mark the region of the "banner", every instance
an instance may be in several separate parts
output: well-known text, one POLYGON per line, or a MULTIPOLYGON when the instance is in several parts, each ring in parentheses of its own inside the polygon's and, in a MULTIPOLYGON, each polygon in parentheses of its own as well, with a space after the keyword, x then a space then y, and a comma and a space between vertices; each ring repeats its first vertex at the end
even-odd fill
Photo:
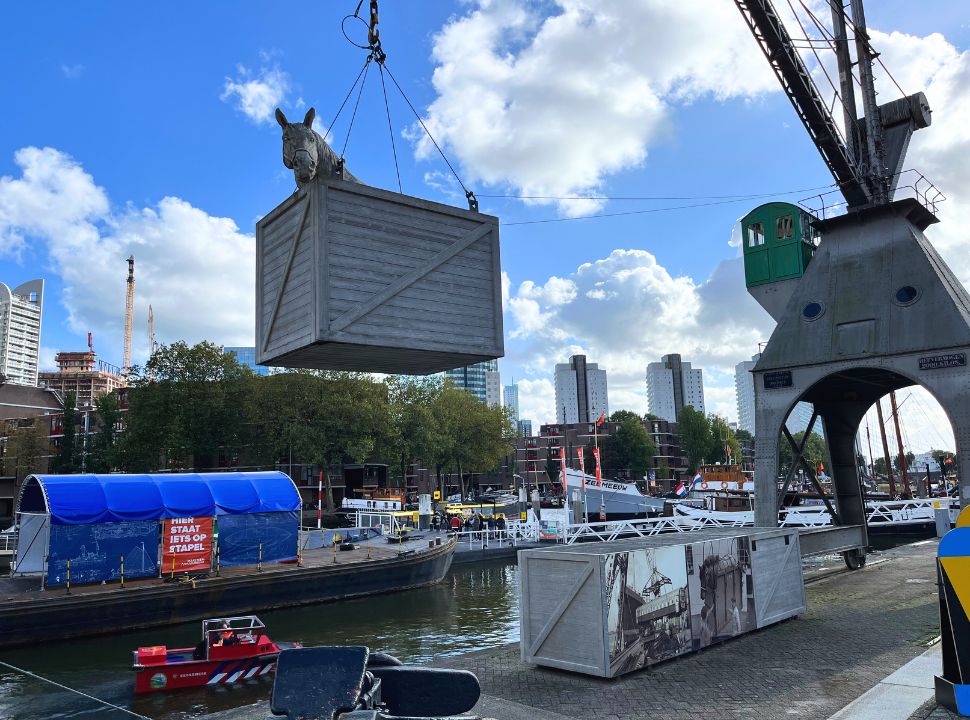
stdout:
POLYGON ((211 568, 212 558, 213 516, 205 517, 188 517, 164 519, 162 535, 162 557, 161 570, 163 574, 204 570, 211 568))
POLYGON ((236 515, 224 515, 219 517, 219 539, 220 561, 222 566, 247 565, 254 565, 260 562, 273 562, 296 559, 299 540, 299 513, 295 511, 287 511, 236 515))
POLYGON ((568 503, 568 494, 567 481, 566 468, 565 449, 560 447, 560 454, 562 478, 563 492, 564 498, 568 503))
POLYGON ((119 580, 123 558, 125 579, 157 576, 159 520, 148 520, 76 525, 66 525, 54 524, 50 526, 50 542, 47 566, 47 586, 64 585, 67 580, 67 562, 71 562, 70 571, 72 584, 95 583, 119 580))
POLYGON ((582 473, 582 489, 584 493, 586 489, 585 486, 585 475, 584 454, 584 450, 582 446, 577 448, 579 468, 582 473))
POLYGON ((600 453, 598 448, 594 448, 593 452, 595 463, 595 475, 598 486, 602 486, 601 466, 600 461, 600 453))

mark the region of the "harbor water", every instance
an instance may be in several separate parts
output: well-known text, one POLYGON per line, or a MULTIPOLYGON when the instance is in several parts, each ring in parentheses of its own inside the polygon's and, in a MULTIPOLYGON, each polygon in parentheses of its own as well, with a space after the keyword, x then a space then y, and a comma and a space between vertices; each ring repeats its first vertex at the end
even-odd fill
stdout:
MULTIPOLYGON (((427 663, 442 657, 501 645, 518 640, 518 568, 512 560, 455 566, 441 583, 433 587, 333 603, 260 613, 272 639, 301 642, 305 645, 363 645, 390 653, 407 662, 427 663)), ((230 686, 203 687, 135 697, 133 693, 132 650, 139 646, 166 644, 171 647, 192 647, 200 640, 201 622, 105 637, 87 638, 0 651, 0 660, 157 720, 183 720, 268 699, 273 677, 230 686)), ((41 718, 122 718, 131 716, 0 666, 0 718, 7 720, 37 720, 41 718)))

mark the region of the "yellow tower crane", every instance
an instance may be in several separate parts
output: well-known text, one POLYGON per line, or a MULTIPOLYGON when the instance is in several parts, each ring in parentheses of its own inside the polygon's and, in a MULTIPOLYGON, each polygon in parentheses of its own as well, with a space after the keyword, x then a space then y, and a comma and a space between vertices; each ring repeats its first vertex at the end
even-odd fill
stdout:
POLYGON ((134 258, 131 254, 127 260, 128 268, 125 321, 123 363, 123 374, 126 375, 130 372, 131 366, 131 351, 135 285, 134 276, 134 258))

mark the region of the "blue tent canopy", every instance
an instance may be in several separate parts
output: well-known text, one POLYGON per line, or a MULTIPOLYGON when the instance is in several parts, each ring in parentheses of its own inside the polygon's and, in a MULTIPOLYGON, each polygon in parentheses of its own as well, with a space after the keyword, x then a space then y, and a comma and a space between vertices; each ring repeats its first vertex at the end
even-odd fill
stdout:
POLYGON ((289 477, 279 472, 238 472, 234 473, 31 475, 25 481, 20 494, 19 512, 49 513, 52 524, 69 525, 146 520, 177 517, 227 515, 299 511, 301 504, 299 493, 289 477))

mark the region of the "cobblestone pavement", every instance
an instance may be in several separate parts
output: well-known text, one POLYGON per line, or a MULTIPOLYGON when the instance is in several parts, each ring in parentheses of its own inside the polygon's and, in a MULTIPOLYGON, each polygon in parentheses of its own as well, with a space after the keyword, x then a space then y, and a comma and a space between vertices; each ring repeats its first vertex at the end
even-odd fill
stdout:
POLYGON ((942 706, 938 706, 934 699, 925 704, 915 713, 908 720, 957 720, 958 716, 942 706))
POLYGON ((857 572, 827 576, 807 586, 808 610, 805 615, 736 639, 713 648, 610 681, 567 672, 523 665, 517 644, 443 660, 441 666, 475 671, 486 695, 573 718, 676 720, 702 716, 740 719, 827 718, 922 652, 940 632, 935 575, 936 542, 900 547, 879 555, 886 560, 857 572))

